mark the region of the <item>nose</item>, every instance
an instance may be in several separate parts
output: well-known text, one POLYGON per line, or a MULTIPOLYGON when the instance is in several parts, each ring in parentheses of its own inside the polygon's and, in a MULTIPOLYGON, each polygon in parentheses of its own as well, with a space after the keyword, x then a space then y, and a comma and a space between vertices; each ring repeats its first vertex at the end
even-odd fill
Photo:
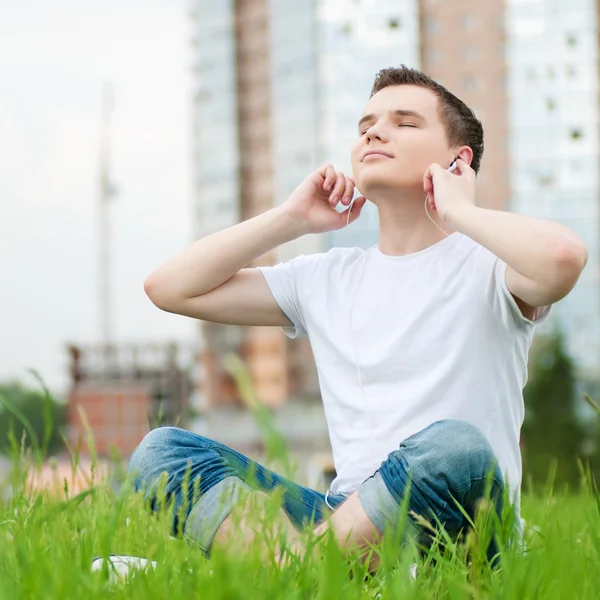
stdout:
POLYGON ((387 141, 387 138, 385 137, 384 130, 379 121, 370 126, 366 133, 366 138, 368 144, 374 140, 381 141, 387 141))

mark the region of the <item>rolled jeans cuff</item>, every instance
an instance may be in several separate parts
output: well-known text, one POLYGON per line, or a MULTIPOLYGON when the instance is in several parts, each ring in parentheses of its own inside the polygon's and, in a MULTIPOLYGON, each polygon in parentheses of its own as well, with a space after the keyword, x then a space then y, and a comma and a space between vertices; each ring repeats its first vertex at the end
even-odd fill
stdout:
POLYGON ((184 529, 184 536, 196 543, 207 555, 209 553, 217 530, 238 502, 242 493, 248 493, 252 491, 251 487, 237 477, 231 476, 218 482, 204 493, 189 513, 184 529))
POLYGON ((417 537, 420 529, 408 515, 403 518, 400 505, 388 489, 382 476, 378 471, 358 488, 358 495, 366 514, 381 534, 392 535, 394 539, 399 539, 404 543, 413 537, 417 537), (403 532, 399 529, 403 525, 403 532))

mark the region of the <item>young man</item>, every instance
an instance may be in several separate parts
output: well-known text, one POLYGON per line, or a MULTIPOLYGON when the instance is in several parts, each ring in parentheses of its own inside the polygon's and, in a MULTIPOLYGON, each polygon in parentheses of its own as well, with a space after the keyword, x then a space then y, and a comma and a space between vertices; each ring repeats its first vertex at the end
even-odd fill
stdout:
POLYGON ((545 318, 550 306, 572 290, 588 258, 585 246, 572 231, 555 222, 480 208, 476 205, 475 182, 483 151, 483 130, 473 112, 454 95, 419 71, 403 67, 384 69, 376 77, 370 99, 359 122, 352 153, 353 180, 327 164, 307 177, 283 205, 198 241, 150 275, 144 285, 150 299, 163 310, 221 324, 281 326, 290 338, 307 332, 313 348, 338 476, 326 496, 288 481, 215 441, 170 426, 150 432, 131 456, 130 468, 136 486, 151 496, 162 473, 166 472, 166 492, 184 512, 173 522, 207 551, 216 544, 228 544, 234 532, 252 537, 251 526, 234 526, 232 511, 242 490, 256 497, 280 488, 283 502, 281 522, 299 528, 313 518, 319 532, 330 527, 342 547, 366 547, 397 526, 401 505, 408 492, 408 509, 429 521, 437 519, 454 535, 468 524, 456 501, 472 516, 488 477, 496 498, 507 485, 517 505, 521 480, 519 436, 523 415, 522 389, 526 380, 528 352, 536 323, 545 318), (340 248, 265 268, 246 268, 255 258, 301 235, 337 230, 358 219, 367 198, 379 208, 380 244, 368 250, 340 248), (363 194, 351 203, 355 186, 363 194), (199 485, 200 497, 192 498, 194 485, 199 485), (257 480, 248 485, 254 468, 257 480), (335 211, 340 202, 348 212, 335 211), (187 475, 191 485, 181 486, 187 475))

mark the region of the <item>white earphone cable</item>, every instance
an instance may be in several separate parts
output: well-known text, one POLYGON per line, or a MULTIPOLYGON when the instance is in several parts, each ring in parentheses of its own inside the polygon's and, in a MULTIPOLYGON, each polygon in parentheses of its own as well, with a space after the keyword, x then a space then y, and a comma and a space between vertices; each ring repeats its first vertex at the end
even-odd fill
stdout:
POLYGON ((447 237, 449 236, 449 233, 448 233, 437 224, 428 211, 427 205, 429 200, 429 196, 428 194, 425 198, 424 208, 427 215, 431 222, 447 237))
POLYGON ((366 419, 368 420, 370 433, 373 443, 376 444, 373 434, 372 418, 371 411, 369 411, 369 405, 363 385, 359 361, 359 357, 358 348, 355 342, 352 327, 352 320, 354 312, 354 302, 360 288, 365 273, 370 251, 377 246, 375 245, 367 249, 363 255, 364 259, 360 276, 351 299, 349 321, 349 330, 351 342, 354 352, 356 370, 358 382, 364 402, 366 419))
MULTIPOLYGON (((352 327, 352 319, 354 311, 354 302, 360 289, 368 261, 369 253, 377 245, 374 245, 366 250, 363 256, 364 259, 360 276, 351 299, 349 322, 349 330, 351 343, 354 351, 356 369, 358 382, 365 405, 365 413, 369 421, 371 432, 371 436, 373 436, 373 430, 371 422, 371 414, 368 408, 368 400, 363 385, 359 361, 359 355, 357 346, 355 342, 352 327)), ((449 237, 449 233, 443 230, 435 221, 428 212, 427 205, 429 198, 428 194, 425 199, 424 208, 427 216, 436 227, 447 237, 449 237)), ((349 224, 354 198, 347 209, 347 225, 349 224)), ((451 174, 457 167, 454 161, 448 170, 451 174)))
POLYGON ((347 212, 347 225, 346 223, 347 227, 349 224, 351 213, 352 208, 354 203, 354 198, 353 198, 350 203, 346 212, 347 212))

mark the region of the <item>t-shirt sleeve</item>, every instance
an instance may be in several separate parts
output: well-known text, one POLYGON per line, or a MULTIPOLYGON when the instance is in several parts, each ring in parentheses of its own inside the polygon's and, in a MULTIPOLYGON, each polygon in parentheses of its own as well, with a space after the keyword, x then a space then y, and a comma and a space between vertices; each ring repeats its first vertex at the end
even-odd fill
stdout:
POLYGON ((282 328, 285 334, 292 339, 307 334, 307 327, 303 302, 306 282, 315 268, 321 254, 302 255, 289 261, 266 267, 259 267, 275 300, 290 322, 290 326, 282 328))
POLYGON ((493 311, 505 327, 522 327, 529 328, 542 323, 546 320, 551 310, 551 306, 538 307, 532 320, 523 315, 515 299, 509 290, 506 283, 506 274, 507 264, 484 247, 478 247, 478 276, 482 280, 484 293, 493 311))

